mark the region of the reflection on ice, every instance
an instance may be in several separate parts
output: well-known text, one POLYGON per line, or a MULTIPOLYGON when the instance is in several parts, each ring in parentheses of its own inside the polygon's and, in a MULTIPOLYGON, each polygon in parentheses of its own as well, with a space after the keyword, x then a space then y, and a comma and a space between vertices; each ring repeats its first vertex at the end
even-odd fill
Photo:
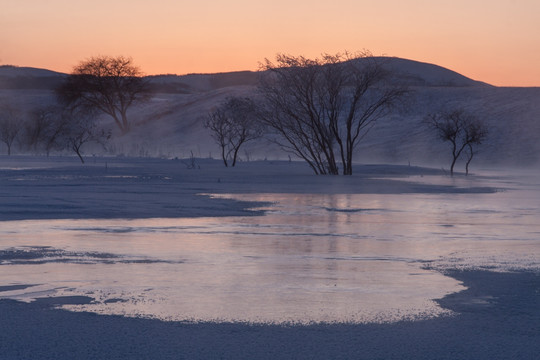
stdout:
POLYGON ((91 303, 63 306, 70 309, 190 321, 213 320, 259 322, 353 322, 388 321, 425 316, 436 316, 445 313, 431 300, 464 289, 457 281, 433 270, 460 267, 507 269, 540 267, 539 224, 540 212, 535 188, 528 190, 487 194, 319 195, 262 194, 228 195, 236 199, 268 203, 264 217, 114 220, 56 220, 3 222, 0 231, 2 239, 0 250, 0 296, 24 300, 48 296, 83 296, 93 298, 91 303))

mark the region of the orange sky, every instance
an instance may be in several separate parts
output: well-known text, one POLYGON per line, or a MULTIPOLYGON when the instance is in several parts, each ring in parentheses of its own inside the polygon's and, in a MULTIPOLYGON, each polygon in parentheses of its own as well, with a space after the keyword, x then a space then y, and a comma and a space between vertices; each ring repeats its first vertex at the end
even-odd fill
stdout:
POLYGON ((0 64, 39 67, 68 73, 79 61, 98 55, 130 55, 146 74, 174 73, 178 74, 220 72, 239 70, 256 70, 263 58, 273 58, 278 52, 315 57, 324 52, 355 51, 367 49, 376 55, 396 56, 441 65, 475 79, 501 86, 540 86, 540 0, 275 0, 271 1, 241 0, 0 0, 0 64))

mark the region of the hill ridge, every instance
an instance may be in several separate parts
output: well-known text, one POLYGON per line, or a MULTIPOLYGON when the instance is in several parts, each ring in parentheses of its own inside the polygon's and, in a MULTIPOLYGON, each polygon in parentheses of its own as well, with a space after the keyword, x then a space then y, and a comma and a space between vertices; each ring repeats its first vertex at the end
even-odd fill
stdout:
MULTIPOLYGON (((435 64, 397 57, 382 57, 374 57, 383 60, 383 65, 394 72, 395 81, 410 86, 432 86, 453 87, 484 86, 493 86, 483 82, 474 80, 448 68, 435 64)), ((168 74, 146 75, 157 92, 172 93, 183 93, 209 91, 229 86, 256 85, 259 71, 240 70, 236 71, 211 73, 175 74, 168 74)), ((34 85, 36 89, 53 88, 67 74, 46 69, 31 67, 21 67, 14 65, 0 65, 0 89, 32 89, 34 85)))

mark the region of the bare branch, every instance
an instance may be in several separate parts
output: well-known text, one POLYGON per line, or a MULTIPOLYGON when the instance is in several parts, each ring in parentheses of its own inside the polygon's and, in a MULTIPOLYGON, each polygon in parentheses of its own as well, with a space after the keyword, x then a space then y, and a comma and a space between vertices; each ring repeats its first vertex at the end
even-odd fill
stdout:
POLYGON ((338 157, 341 161, 344 175, 351 175, 354 150, 363 137, 379 119, 383 118, 388 112, 408 90, 391 86, 385 82, 389 74, 383 67, 381 62, 368 52, 354 54, 346 53, 333 55, 325 54, 319 59, 310 59, 280 54, 276 56, 276 65, 267 59, 262 67, 263 71, 260 87, 260 94, 264 101, 261 117, 262 121, 277 132, 286 144, 283 149, 292 152, 307 161, 316 174, 339 174, 338 157))
POLYGON ((467 155, 466 168, 466 175, 469 171, 469 166, 475 153, 476 146, 481 145, 489 133, 486 124, 473 115, 469 114, 462 108, 443 111, 429 115, 423 120, 427 125, 436 131, 438 138, 445 142, 450 142, 452 149, 452 159, 450 172, 453 177, 455 164, 464 152, 467 155))
POLYGON ((94 108, 112 117, 117 126, 124 135, 130 130, 131 125, 127 117, 127 112, 130 106, 137 102, 147 101, 152 95, 148 81, 142 77, 142 73, 139 68, 132 64, 132 58, 101 56, 91 58, 82 62, 74 68, 72 73, 57 90, 58 97, 63 104, 73 107, 94 108))
POLYGON ((229 166, 229 161, 233 168, 236 164, 239 149, 245 143, 261 137, 263 133, 261 125, 256 121, 255 114, 255 106, 253 100, 249 98, 230 97, 208 115, 205 125, 212 133, 212 137, 220 147, 223 161, 225 166, 229 166))

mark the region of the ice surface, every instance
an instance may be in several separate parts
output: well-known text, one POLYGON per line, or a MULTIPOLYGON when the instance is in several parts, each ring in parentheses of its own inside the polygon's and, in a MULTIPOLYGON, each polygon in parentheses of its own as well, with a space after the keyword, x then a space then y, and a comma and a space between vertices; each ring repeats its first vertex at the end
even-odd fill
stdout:
POLYGON ((103 166, 98 162, 90 166, 41 167, 22 170, 3 170, 4 199, 12 193, 14 206, 7 200, 0 208, 6 219, 16 216, 29 219, 1 222, 0 285, 15 287, 1 293, 1 297, 29 301, 42 297, 88 296, 95 300, 85 304, 63 304, 66 309, 174 320, 279 323, 345 322, 350 323, 382 322, 438 316, 450 313, 432 301, 464 289, 456 279, 442 275, 449 269, 533 270, 540 268, 538 189, 534 177, 517 178, 502 174, 486 177, 448 177, 409 167, 365 167, 352 177, 314 177, 302 164, 251 162, 238 169, 226 169, 207 160, 199 170, 188 170, 173 161, 125 160, 103 166), (114 206, 123 209, 117 213, 108 212, 114 206), (28 284, 38 284, 27 288, 16 288, 28 284))
POLYGON ((199 160, 202 168, 189 171, 176 160, 98 159, 84 167, 69 159, 4 158, 0 165, 0 337, 0 358, 108 359, 185 358, 272 359, 308 358, 317 359, 434 359, 533 359, 540 350, 539 274, 539 183, 537 175, 484 171, 481 176, 449 178, 439 171, 405 166, 358 166, 353 177, 314 177, 303 164, 271 162, 243 163, 236 169, 225 169, 216 162, 199 160), (88 312, 123 315, 128 316, 97 316, 88 312))

